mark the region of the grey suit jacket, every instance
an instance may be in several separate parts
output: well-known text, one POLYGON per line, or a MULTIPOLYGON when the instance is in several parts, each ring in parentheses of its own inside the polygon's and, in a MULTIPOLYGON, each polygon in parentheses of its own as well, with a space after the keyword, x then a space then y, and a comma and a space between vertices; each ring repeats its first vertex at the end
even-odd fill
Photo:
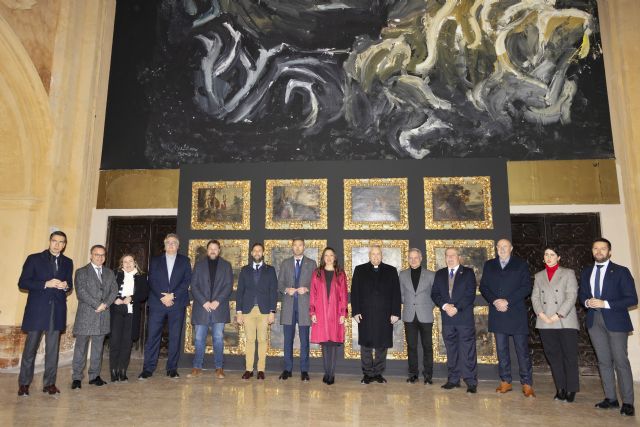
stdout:
MULTIPOLYGON (((281 263, 278 275, 278 292, 282 299, 280 323, 283 325, 291 325, 293 320, 293 311, 294 297, 284 293, 285 289, 295 287, 295 265, 294 256, 286 259, 281 263)), ((303 255, 299 284, 300 287, 305 287, 310 290, 310 286, 313 273, 317 267, 316 261, 303 255)), ((310 297, 310 293, 308 292, 303 295, 298 295, 298 324, 301 326, 310 326, 311 322, 309 313, 310 297)))
POLYGON ((536 316, 543 311, 549 318, 557 313, 565 317, 558 321, 550 324, 546 323, 539 318, 536 321, 536 328, 541 329, 561 329, 565 328, 574 329, 580 329, 575 306, 578 292, 578 285, 574 271, 560 266, 553 276, 551 282, 549 282, 546 269, 536 273, 531 298, 533 309, 536 316))
POLYGON ((117 285, 114 272, 110 269, 102 266, 102 281, 101 283, 96 272, 90 263, 76 271, 74 283, 78 302, 78 306, 73 329, 74 335, 107 335, 110 331, 110 311, 108 308, 114 301, 118 292, 118 285, 117 285), (107 305, 107 309, 99 313, 94 312, 102 302, 107 305))
POLYGON ((214 323, 230 323, 230 318, 229 299, 233 290, 233 274, 231 264, 220 256, 212 289, 211 284, 208 257, 196 263, 191 278, 191 292, 193 299, 192 315, 191 320, 194 325, 207 325, 209 322, 209 315, 214 323), (203 308, 203 304, 208 301, 217 301, 221 304, 216 309, 210 313, 203 308))
POLYGON ((433 314, 433 309, 435 305, 431 298, 431 292, 435 274, 434 272, 422 267, 422 269, 417 290, 414 290, 413 284, 411 278, 411 268, 403 270, 399 274, 399 279, 403 305, 402 318, 403 322, 412 322, 416 315, 419 322, 426 323, 433 323, 434 319, 433 314))

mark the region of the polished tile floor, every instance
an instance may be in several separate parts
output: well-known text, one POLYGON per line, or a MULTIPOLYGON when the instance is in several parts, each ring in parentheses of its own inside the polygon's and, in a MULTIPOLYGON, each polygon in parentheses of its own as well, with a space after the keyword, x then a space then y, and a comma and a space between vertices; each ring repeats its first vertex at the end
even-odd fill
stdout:
MULTIPOLYGON (((496 382, 481 380, 477 395, 468 395, 464 388, 447 391, 440 389, 441 379, 433 385, 407 384, 402 377, 388 377, 388 384, 359 385, 359 376, 340 375, 333 386, 322 384, 321 375, 314 374, 310 383, 302 383, 297 376, 284 382, 277 379, 278 373, 268 371, 266 381, 241 381, 241 372, 229 371, 225 380, 215 380, 211 371, 196 379, 187 378, 188 370, 181 370, 181 379, 173 380, 158 371, 150 380, 111 384, 101 387, 91 386, 85 381, 81 390, 70 390, 70 366, 59 369, 58 384, 62 391, 56 398, 42 393, 42 373, 37 374, 29 397, 17 398, 17 374, 0 373, 0 426, 96 426, 100 425, 119 426, 161 425, 306 426, 358 425, 423 426, 592 426, 639 425, 640 417, 622 417, 617 410, 597 410, 592 405, 602 397, 599 379, 591 377, 581 377, 583 390, 572 404, 551 400, 555 391, 549 375, 535 376, 537 398, 524 398, 518 389, 504 395, 494 393, 496 382)), ((135 378, 139 371, 140 361, 132 361, 131 377, 135 378)))

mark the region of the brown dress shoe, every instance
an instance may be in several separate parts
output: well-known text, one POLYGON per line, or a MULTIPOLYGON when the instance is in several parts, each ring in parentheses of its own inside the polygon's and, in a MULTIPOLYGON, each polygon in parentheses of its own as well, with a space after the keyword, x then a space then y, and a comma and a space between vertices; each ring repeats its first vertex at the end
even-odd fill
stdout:
POLYGON ((215 371, 216 378, 219 379, 224 379, 225 377, 224 372, 222 368, 217 368, 215 371))
POLYGON ((43 392, 47 393, 51 395, 59 394, 60 392, 60 390, 54 385, 56 384, 52 384, 50 385, 44 386, 43 391, 43 392))
POLYGON ((534 390, 530 385, 526 384, 525 383, 522 387, 522 391, 525 397, 536 397, 534 390))
POLYGON ((258 371, 257 378, 259 380, 264 380, 265 378, 265 373, 262 371, 258 371))
POLYGON ((245 371, 242 377, 243 380, 247 380, 254 376, 252 371, 245 371))
POLYGON ((200 376, 202 373, 202 369, 196 368, 192 368, 192 370, 190 374, 186 376, 192 378, 200 376))
POLYGON ((19 385, 18 396, 29 396, 29 385, 19 385))
POLYGON ((496 392, 503 393, 504 393, 508 392, 512 390, 512 384, 504 381, 501 381, 499 387, 496 388, 496 392))

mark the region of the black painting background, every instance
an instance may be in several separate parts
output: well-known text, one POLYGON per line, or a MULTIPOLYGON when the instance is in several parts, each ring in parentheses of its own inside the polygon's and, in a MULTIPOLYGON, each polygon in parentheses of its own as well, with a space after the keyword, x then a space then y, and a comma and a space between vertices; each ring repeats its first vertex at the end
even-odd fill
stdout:
MULTIPOLYGON (((101 169, 174 168, 184 164, 220 162, 356 159, 395 159, 400 157, 383 138, 355 137, 346 133, 343 119, 331 124, 318 134, 303 137, 299 129, 285 129, 276 122, 262 122, 251 124, 227 124, 203 114, 194 103, 193 77, 202 55, 200 47, 189 32, 190 20, 178 12, 179 1, 157 0, 119 0, 117 6, 101 169)), ((515 125, 513 132, 505 136, 495 136, 483 141, 441 139, 429 157, 500 157, 513 160, 607 158, 613 157, 613 150, 603 60, 602 55, 591 55, 572 67, 567 74, 578 76, 578 90, 572 108, 572 123, 568 125, 555 124, 542 127, 523 122, 515 125)), ((557 2, 557 7, 576 7, 597 15, 595 1, 566 0, 557 2)), ((350 34, 327 32, 327 43, 349 46, 352 42, 350 34)), ((592 52, 601 49, 598 33, 591 37, 592 52)), ((374 34, 379 28, 380 22, 371 22, 369 33, 374 34)), ((275 40, 261 40, 265 44, 273 44, 275 40)), ((336 55, 339 62, 347 58, 336 55)))

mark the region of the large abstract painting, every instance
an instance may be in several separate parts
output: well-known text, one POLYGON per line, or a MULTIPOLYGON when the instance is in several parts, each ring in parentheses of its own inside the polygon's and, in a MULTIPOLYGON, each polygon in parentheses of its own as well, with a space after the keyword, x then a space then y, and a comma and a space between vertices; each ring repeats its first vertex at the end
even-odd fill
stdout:
POLYGON ((291 160, 451 157, 505 157, 511 159, 556 159, 613 157, 613 149, 598 22, 596 0, 149 0, 118 1, 102 168, 173 167, 188 163, 291 160))

